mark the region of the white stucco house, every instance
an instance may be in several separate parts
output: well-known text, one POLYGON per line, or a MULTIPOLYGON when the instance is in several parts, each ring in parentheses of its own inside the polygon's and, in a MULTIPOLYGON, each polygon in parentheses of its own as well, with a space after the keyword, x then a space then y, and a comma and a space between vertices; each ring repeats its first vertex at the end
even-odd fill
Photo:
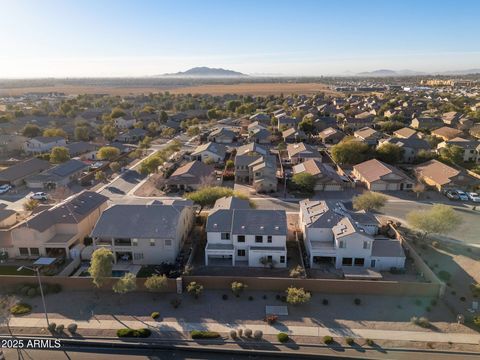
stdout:
POLYGON ((392 268, 405 268, 405 254, 399 241, 378 236, 378 223, 373 215, 366 213, 358 213, 347 211, 341 203, 329 204, 324 201, 314 201, 306 199, 300 202, 299 222, 303 235, 303 239, 309 260, 310 268, 323 264, 331 265, 338 269, 353 268, 368 268, 380 271, 388 270, 392 268))
POLYGON ((26 153, 31 154, 39 154, 49 152, 55 147, 66 147, 66 140, 62 137, 58 136, 50 137, 46 137, 40 136, 30 139, 26 140, 23 145, 23 149, 26 153))
POLYGON ((222 144, 211 142, 209 142, 204 144, 200 145, 192 152, 190 156, 192 161, 195 160, 206 162, 211 161, 217 163, 223 163, 225 159, 227 150, 226 146, 222 144))
POLYGON ((114 119, 114 126, 119 129, 127 129, 132 128, 134 127, 136 123, 136 119, 131 115, 127 115, 129 114, 122 116, 114 119))
POLYGON ((190 232, 194 220, 193 203, 187 200, 166 200, 161 202, 157 200, 145 205, 129 204, 120 204, 114 205, 104 211, 94 228, 91 235, 95 249, 105 247, 111 250, 114 255, 114 262, 138 265, 157 265, 163 263, 174 263, 186 238, 190 232))
POLYGON ((209 214, 206 227, 207 235, 207 244, 205 248, 205 265, 212 265, 243 266, 255 267, 270 266, 283 268, 287 266, 287 251, 286 247, 287 231, 286 211, 270 210, 262 210, 250 209, 248 201, 230 197, 218 200, 214 208, 209 214))

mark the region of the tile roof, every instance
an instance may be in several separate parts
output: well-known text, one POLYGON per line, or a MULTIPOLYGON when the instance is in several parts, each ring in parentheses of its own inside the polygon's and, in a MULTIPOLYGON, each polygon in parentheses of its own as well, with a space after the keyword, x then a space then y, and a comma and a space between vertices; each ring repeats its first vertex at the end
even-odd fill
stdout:
POLYGON ((410 179, 404 172, 397 168, 388 164, 382 162, 376 159, 372 159, 353 166, 353 168, 369 183, 380 180, 387 175, 391 174, 395 174, 400 177, 404 179, 410 179))

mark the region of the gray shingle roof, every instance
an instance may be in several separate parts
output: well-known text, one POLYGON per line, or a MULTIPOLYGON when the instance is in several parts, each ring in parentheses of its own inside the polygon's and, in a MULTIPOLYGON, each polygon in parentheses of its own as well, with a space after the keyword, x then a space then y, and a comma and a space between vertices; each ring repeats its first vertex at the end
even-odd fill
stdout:
POLYGON ((51 166, 49 162, 37 158, 33 158, 14 165, 0 172, 0 181, 7 182, 14 181, 28 176, 39 172, 47 169, 51 166))
POLYGON ((371 256, 378 257, 405 257, 405 254, 401 245, 398 240, 386 239, 375 239, 373 242, 371 256))

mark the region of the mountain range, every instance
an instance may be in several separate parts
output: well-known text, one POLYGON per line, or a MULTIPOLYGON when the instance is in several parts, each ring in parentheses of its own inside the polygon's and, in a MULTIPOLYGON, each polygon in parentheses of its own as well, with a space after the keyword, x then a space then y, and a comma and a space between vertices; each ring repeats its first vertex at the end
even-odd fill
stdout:
POLYGON ((240 72, 235 71, 221 68, 199 67, 195 67, 182 72, 159 75, 161 77, 165 76, 166 77, 244 77, 249 76, 240 72))
MULTIPOLYGON (((411 70, 406 69, 397 71, 388 69, 381 69, 368 72, 362 72, 354 74, 353 76, 370 77, 384 77, 407 76, 411 76, 434 75, 457 75, 478 74, 480 73, 480 69, 474 69, 457 70, 440 72, 423 72, 411 70)), ((349 76, 353 75, 350 72, 348 75, 349 76)))

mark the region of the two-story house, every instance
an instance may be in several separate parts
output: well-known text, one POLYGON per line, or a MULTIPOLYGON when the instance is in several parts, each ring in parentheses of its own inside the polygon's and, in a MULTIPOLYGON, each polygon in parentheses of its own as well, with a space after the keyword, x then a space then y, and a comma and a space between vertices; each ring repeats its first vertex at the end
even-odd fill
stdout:
POLYGON ((123 116, 115 118, 114 121, 114 126, 119 129, 129 129, 134 127, 136 123, 136 120, 132 115, 128 114, 123 116))
POLYGON ((23 149, 26 153, 31 154, 40 154, 44 153, 49 152, 55 147, 66 147, 66 140, 62 137, 58 136, 50 137, 45 137, 41 136, 30 139, 26 140, 23 145, 23 149))
POLYGON ((226 157, 227 149, 225 145, 213 142, 209 142, 204 144, 200 145, 192 152, 190 156, 192 161, 195 160, 206 162, 223 163, 226 157))
POLYGON ((286 212, 282 210, 264 210, 250 209, 247 201, 237 199, 226 198, 218 200, 208 217, 206 226, 207 236, 207 244, 205 248, 205 265, 222 265, 258 267, 266 266, 287 267, 287 250, 286 246, 287 230, 286 212))
POLYGON ((194 216, 192 202, 185 200, 174 200, 172 201, 154 201, 147 205, 127 204, 116 204, 104 211, 95 226, 91 234, 95 248, 106 247, 112 251, 115 263, 122 262, 138 265, 157 265, 163 263, 174 263, 193 224, 194 216))
POLYGON ((318 150, 314 147, 308 144, 302 143, 287 144, 287 148, 288 162, 292 164, 297 164, 305 161, 311 159, 318 159, 320 162, 322 158, 318 150))

